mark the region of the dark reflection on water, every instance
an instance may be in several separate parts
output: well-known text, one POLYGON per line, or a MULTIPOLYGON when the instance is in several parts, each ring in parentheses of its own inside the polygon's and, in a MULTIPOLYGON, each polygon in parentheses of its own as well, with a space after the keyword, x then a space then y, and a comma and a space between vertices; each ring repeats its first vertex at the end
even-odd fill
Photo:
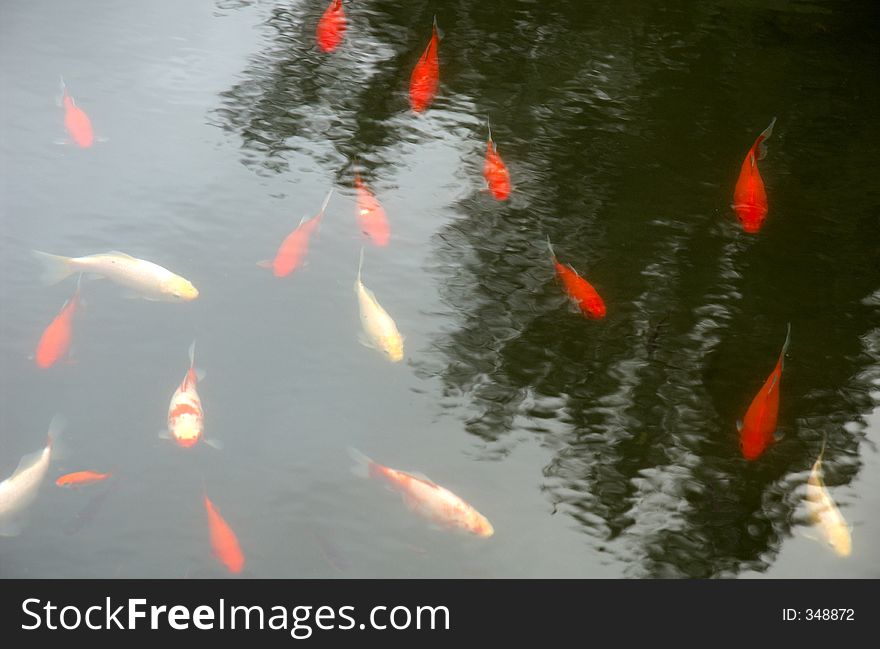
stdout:
MULTIPOLYGON (((847 485, 859 471, 859 432, 848 424, 872 407, 867 388, 876 373, 877 351, 866 351, 878 283, 878 197, 873 148, 877 140, 877 66, 873 8, 835 3, 673 3, 651 8, 642 3, 496 2, 378 2, 350 7, 347 41, 338 57, 318 54, 311 34, 322 6, 274 9, 266 24, 275 32, 270 46, 253 58, 243 81, 224 94, 215 119, 242 137, 243 162, 262 173, 286 171, 285 152, 302 148, 349 183, 342 170, 357 155, 380 176, 399 163, 402 149, 438 137, 483 142, 485 115, 491 115, 500 151, 510 166, 515 189, 510 203, 497 204, 477 190, 455 197, 449 209, 453 215, 433 236, 432 269, 454 327, 435 337, 431 353, 416 362, 421 377, 442 376, 442 406, 480 440, 486 457, 504 457, 521 439, 514 431, 528 430, 555 454, 544 470, 543 488, 554 509, 578 521, 596 546, 622 554, 633 576, 711 576, 765 569, 797 522, 800 488, 826 434, 829 484, 847 485), (788 321, 794 337, 783 379, 780 420, 785 436, 759 462, 748 463, 739 456, 735 423, 776 362, 788 321), (775 114, 780 119, 761 168, 770 195, 770 214, 761 235, 741 233, 728 206, 737 172, 747 147, 775 114), (406 113, 405 84, 435 10, 447 35, 441 44, 441 93, 427 122, 406 113), (555 283, 544 237, 554 240, 559 257, 588 277, 608 302, 608 318, 591 323, 574 314, 555 283)), ((480 160, 462 152, 465 173, 478 178, 480 160)))
POLYGON ((52 411, 70 416, 72 455, 52 472, 109 465, 120 482, 72 492, 45 484, 25 535, 0 541, 0 576, 225 576, 209 554, 201 495, 205 488, 237 531, 248 560, 245 576, 725 576, 774 573, 805 520, 801 502, 808 472, 826 436, 825 479, 856 529, 850 562, 824 562, 831 574, 876 576, 876 449, 870 443, 880 429, 880 201, 876 157, 880 137, 876 6, 872 3, 796 2, 488 2, 346 2, 346 39, 332 57, 318 52, 314 30, 327 1, 278 3, 218 0, 211 6, 158 2, 155 12, 106 12, 80 25, 35 3, 16 9, 0 43, 9 90, 0 154, 9 178, 2 203, 2 478, 22 454, 37 449, 52 411), (124 301, 106 283, 90 282, 76 340, 79 362, 40 374, 26 356, 72 286, 40 287, 27 253, 32 246, 75 255, 117 248, 163 262, 193 278, 203 295, 190 306, 124 301), (343 447, 360 444, 378 460, 425 472, 469 498, 495 523, 496 535, 486 542, 431 531, 391 497, 350 477, 343 447), (351 197, 355 163, 388 210, 393 237, 388 248, 367 247, 364 275, 407 337, 405 362, 392 366, 356 344, 357 316, 352 287, 360 244, 351 197), (207 427, 227 448, 187 453, 155 438, 194 337, 209 377, 203 389, 207 427), (776 361, 789 321, 793 336, 781 389, 781 439, 756 463, 741 459, 735 426, 776 361), (771 205, 766 225, 755 237, 743 234, 729 206, 745 151, 774 115, 779 119, 761 168, 771 205), (279 282, 257 267, 305 213, 314 214, 330 184, 338 187, 303 269, 279 282), (61 70, 106 141, 85 152, 50 144, 62 118, 46 95, 61 70), (410 113, 406 95, 410 72, 427 41, 435 12, 442 30, 439 96, 424 115, 410 113), (604 321, 588 321, 572 310, 554 277, 546 241, 595 286, 609 305, 604 321), (509 202, 497 203, 481 187, 488 118, 515 187, 509 202), (17 36, 46 29, 40 42, 17 36))

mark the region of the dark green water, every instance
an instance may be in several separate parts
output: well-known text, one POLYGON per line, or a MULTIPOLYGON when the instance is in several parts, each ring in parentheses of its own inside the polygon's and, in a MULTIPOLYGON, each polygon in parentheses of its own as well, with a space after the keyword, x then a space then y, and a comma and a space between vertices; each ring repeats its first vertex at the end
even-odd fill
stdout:
POLYGON ((211 556, 201 495, 204 487, 239 537, 250 577, 878 577, 880 393, 880 215, 878 10, 872 2, 346 2, 346 40, 332 56, 315 48, 315 29, 324 1, 282 3, 68 3, 36 2, 0 8, 0 79, 3 85, 0 206, 0 478, 11 474, 20 457, 41 447, 53 412, 69 420, 63 455, 54 461, 21 536, 0 539, 0 577, 214 577, 226 574, 211 556), (39 370, 30 357, 43 329, 73 290, 73 281, 45 288, 29 252, 34 248, 74 256, 116 249, 160 263, 193 280, 201 295, 190 305, 126 300, 112 283, 85 281, 70 363, 39 370), (468 500, 494 523, 495 535, 487 540, 433 528, 375 482, 363 482, 349 472, 349 445, 394 468, 419 471, 468 500), (736 425, 776 362, 788 322, 793 330, 779 397, 781 439, 754 463, 741 458, 736 425), (182 449, 156 437, 196 337, 207 434, 225 447, 182 449), (405 335, 406 362, 394 365, 357 343, 359 324, 353 286, 360 246, 365 245, 364 279, 405 335), (744 234, 729 204, 747 148, 775 115, 778 120, 761 166, 770 212, 759 234, 744 234), (842 559, 816 539, 803 504, 805 481, 825 439, 825 483, 852 531, 853 555, 842 559), (329 187, 337 188, 303 270, 280 280, 258 266, 306 214, 314 215, 329 187), (423 115, 409 111, 406 95, 410 72, 426 44, 435 13, 442 30, 439 96, 423 115), (587 321, 569 307, 547 254, 548 235, 561 258, 591 280, 608 304, 605 320, 587 321), (365 243, 355 221, 354 160, 388 213, 392 242, 383 249, 365 243), (64 143, 63 110, 54 104, 59 72, 102 140, 86 151, 64 143), (487 117, 515 188, 508 202, 497 202, 482 189, 487 117), (51 484, 59 474, 86 468, 114 471, 114 483, 65 492, 51 484))

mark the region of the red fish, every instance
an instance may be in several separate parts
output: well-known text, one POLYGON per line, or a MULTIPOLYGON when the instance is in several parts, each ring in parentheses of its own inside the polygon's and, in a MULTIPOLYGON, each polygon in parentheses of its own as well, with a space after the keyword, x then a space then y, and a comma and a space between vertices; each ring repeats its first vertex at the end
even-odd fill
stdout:
POLYGON ((511 191, 511 186, 509 173, 507 168, 497 151, 497 147, 492 138, 491 126, 487 123, 489 133, 483 173, 492 194, 497 200, 507 200, 511 191))
POLYGON ((735 187, 733 202, 732 206, 746 233, 756 233, 760 230, 768 211, 768 204, 764 184, 757 166, 757 161, 763 159, 766 155, 766 146, 765 141, 771 136, 776 120, 775 116, 768 127, 759 135, 750 149, 742 165, 739 177, 735 187))
POLYGON ((56 481, 56 485, 60 487, 66 487, 79 486, 93 483, 99 481, 105 480, 111 477, 112 473, 98 473, 90 470, 68 473, 60 477, 56 481))
POLYGON ((234 531, 222 517, 208 497, 204 494, 204 504, 208 518, 212 551, 217 560, 223 564, 229 572, 236 574, 242 572, 245 562, 245 558, 234 531))
POLYGON ((359 174, 355 171, 355 183, 357 195, 357 209, 358 219, 362 232, 370 238, 375 245, 385 246, 389 243, 390 235, 390 229, 385 212, 380 203, 362 181, 359 174))
POLYGON ((85 112, 75 104, 74 100, 68 93, 66 85, 62 78, 61 82, 62 90, 62 102, 65 112, 65 126, 69 135, 76 144, 84 149, 92 146, 94 142, 94 137, 91 123, 89 118, 85 112))
POLYGON ((417 112, 423 111, 428 107, 435 97, 439 80, 438 44, 441 37, 435 15, 432 27, 432 36, 423 54, 417 63, 412 73, 410 82, 409 97, 411 108, 417 112))
POLYGON ((787 352, 790 342, 790 325, 789 323, 786 337, 776 365, 760 390, 752 401, 746 413, 743 421, 736 423, 740 434, 740 443, 743 456, 750 461, 758 458, 775 439, 779 402, 779 391, 784 362, 784 357, 787 352))
POLYGON ((341 42, 346 28, 346 20, 342 4, 342 0, 332 0, 319 21, 316 32, 317 42, 322 51, 329 53, 335 50, 341 42))
POLYGON ((80 302, 80 284, 78 280, 76 290, 71 297, 64 305, 61 310, 43 332, 36 349, 35 360, 37 365, 41 368, 47 368, 53 365, 60 359, 66 355, 69 349, 72 335, 72 322, 80 302))
POLYGON ((548 245, 557 276, 562 283, 566 293, 572 301, 581 311, 585 316, 595 319, 602 319, 606 314, 606 305, 594 287, 577 273, 570 265, 563 265, 557 259, 551 243, 548 238, 548 245))
POLYGON ((303 219, 300 223, 284 240, 280 246, 273 261, 260 262, 260 266, 271 267, 276 277, 285 277, 301 266, 307 253, 310 238, 317 230, 333 192, 332 188, 324 201, 318 214, 310 219, 303 219))

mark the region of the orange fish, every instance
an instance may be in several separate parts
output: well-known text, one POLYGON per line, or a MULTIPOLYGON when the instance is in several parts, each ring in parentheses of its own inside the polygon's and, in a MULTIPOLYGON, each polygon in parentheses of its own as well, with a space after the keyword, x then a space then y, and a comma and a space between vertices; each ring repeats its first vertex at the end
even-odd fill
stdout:
POLYGON ((491 127, 487 121, 489 133, 483 173, 492 194, 497 200, 507 200, 511 191, 511 186, 509 172, 506 166, 497 152, 497 147, 492 138, 491 127))
POLYGON ((324 201, 318 214, 308 220, 303 219, 300 223, 284 240, 280 246, 273 261, 260 262, 260 266, 271 267, 276 277, 284 277, 296 270, 303 262, 307 253, 310 238, 317 230, 333 192, 332 188, 324 201))
POLYGON ((435 16, 433 21, 431 38, 423 54, 417 63, 412 73, 410 82, 409 97, 411 108, 417 112, 424 111, 430 104, 436 95, 439 79, 438 44, 441 37, 435 16))
POLYGON ((208 518, 212 551, 214 555, 231 573, 238 574, 243 570, 245 559, 234 531, 222 517, 205 493, 204 503, 208 518))
POLYGON ((174 393, 170 403, 167 420, 167 431, 177 444, 183 447, 191 447, 204 437, 204 416, 201 401, 196 389, 198 380, 198 374, 194 366, 194 357, 195 341, 189 348, 190 367, 179 386, 174 393))
POLYGON ((358 219, 362 232, 370 238, 375 245, 382 246, 388 245, 390 237, 390 229, 385 212, 380 203, 362 181, 359 173, 355 171, 355 182, 357 197, 357 209, 358 219))
POLYGON ((56 481, 56 485, 60 487, 68 487, 79 486, 93 483, 99 481, 105 480, 111 477, 112 473, 99 473, 89 470, 66 474, 60 477, 56 481))
POLYGON ((449 528, 458 528, 485 538, 491 537, 494 533, 493 525, 472 506, 450 491, 437 485, 427 478, 389 468, 373 461, 355 449, 348 449, 355 463, 353 470, 359 477, 383 479, 393 488, 401 493, 404 501, 409 508, 439 525, 449 528))
POLYGON ((322 51, 330 53, 335 50, 341 42, 346 28, 346 21, 342 4, 342 0, 332 0, 319 21, 316 32, 317 42, 322 51))
POLYGON ((548 237, 548 245, 557 276, 562 283, 566 293, 575 305, 589 318, 598 319, 604 318, 606 314, 606 305, 596 290, 588 281, 583 278, 568 264, 562 265, 557 259, 548 237))
POLYGON ((759 457, 776 438, 780 383, 784 364, 784 357, 787 352, 790 342, 790 323, 787 328, 787 334, 782 349, 775 367, 760 390, 752 401, 742 421, 736 423, 740 434, 740 443, 743 456, 750 461, 759 457))
POLYGON ((38 343, 35 356, 36 364, 41 368, 47 368, 53 365, 60 359, 66 355, 69 349, 72 335, 72 321, 80 303, 80 282, 82 275, 80 274, 75 291, 69 300, 65 303, 60 311, 44 331, 38 343))
POLYGON ((766 155, 766 146, 765 141, 771 136, 776 120, 775 116, 768 127, 759 135, 750 149, 742 165, 739 177, 735 187, 733 202, 732 206, 746 233, 757 233, 760 229, 769 209, 764 184, 757 166, 757 161, 763 159, 766 155))
POLYGON ((94 137, 91 123, 89 118, 83 110, 76 105, 73 99, 69 94, 65 83, 61 78, 62 94, 62 102, 65 112, 64 120, 67 131, 70 136, 77 145, 83 148, 91 147, 94 142, 94 137))

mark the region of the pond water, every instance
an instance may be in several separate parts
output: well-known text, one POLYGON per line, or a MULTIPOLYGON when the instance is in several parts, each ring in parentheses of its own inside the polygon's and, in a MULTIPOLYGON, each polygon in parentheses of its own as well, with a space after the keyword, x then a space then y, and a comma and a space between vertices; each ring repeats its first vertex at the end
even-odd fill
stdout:
POLYGON ((94 1, 6 3, 0 10, 0 79, 4 88, 0 141, 0 478, 10 477, 22 457, 42 448, 55 413, 67 422, 20 535, 0 537, 0 577, 222 577, 231 575, 213 555, 203 495, 207 494, 238 539, 246 577, 682 577, 880 577, 880 457, 880 180, 876 154, 880 139, 876 6, 871 3, 752 1, 667 2, 344 2, 347 26, 339 49, 327 54, 316 46, 316 28, 327 1, 114 3, 94 1), (84 276, 68 356, 43 369, 33 356, 43 332, 75 289, 74 277, 47 287, 32 249, 76 257, 115 250, 159 264, 192 281, 200 295, 189 303, 133 299, 115 283, 84 276), (421 517, 388 485, 352 474, 351 447, 394 469, 418 472, 463 498, 491 521, 495 534, 485 539, 421 517), (778 389, 778 437, 756 461, 743 459, 737 425, 776 364, 790 322, 791 340, 778 389), (159 435, 195 339, 206 440, 186 449, 159 435), (748 147, 775 116, 777 120, 759 167, 770 209, 759 233, 744 233, 730 204, 748 147), (852 532, 852 554, 841 558, 822 540, 805 507, 806 483, 825 439, 824 484, 852 532), (396 364, 361 343, 355 280, 363 247, 363 279, 404 337, 404 359, 396 364), (334 190, 303 265, 281 279, 262 266, 303 217, 315 216, 330 188, 334 190), (411 72, 428 43, 435 14, 441 30, 438 95, 418 114, 407 100, 411 72), (568 301, 547 249, 548 236, 559 259, 591 282, 607 305, 604 319, 585 318, 568 301), (391 236, 384 247, 365 237, 357 218, 356 170, 385 209, 391 236), (513 184, 509 199, 499 202, 486 189, 487 118, 513 184), (92 124, 94 144, 81 148, 66 129, 59 77, 92 124), (85 469, 112 473, 111 479, 67 490, 53 484, 60 475, 85 469))

